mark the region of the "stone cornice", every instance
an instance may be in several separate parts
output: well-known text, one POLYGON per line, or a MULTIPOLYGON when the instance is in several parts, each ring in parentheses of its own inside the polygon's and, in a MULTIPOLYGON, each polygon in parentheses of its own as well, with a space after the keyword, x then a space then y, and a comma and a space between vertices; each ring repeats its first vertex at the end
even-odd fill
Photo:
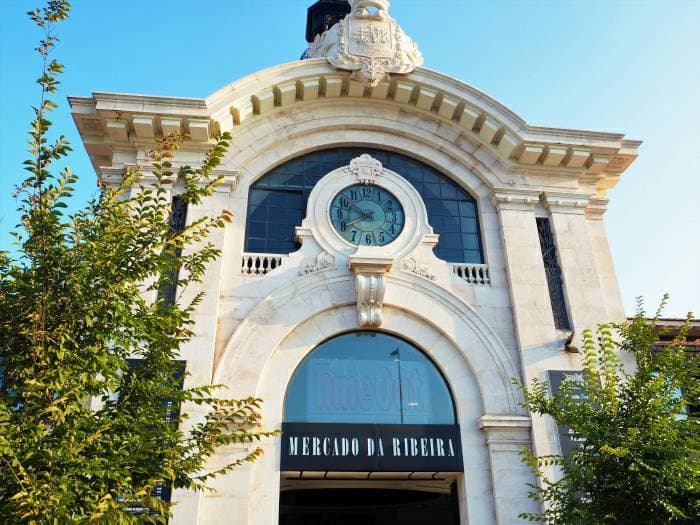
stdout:
POLYGON ((448 76, 423 68, 405 76, 394 76, 374 87, 365 86, 330 66, 325 59, 313 59, 284 64, 253 74, 225 87, 205 99, 173 98, 98 92, 89 98, 71 97, 70 101, 74 117, 94 165, 98 167, 97 157, 105 158, 105 150, 117 145, 128 146, 136 141, 147 142, 172 131, 187 133, 192 138, 183 147, 206 144, 213 135, 222 130, 233 130, 274 112, 287 110, 296 104, 327 103, 334 99, 362 99, 363 103, 398 105, 410 111, 430 114, 478 140, 508 165, 527 172, 533 169, 543 173, 569 171, 579 175, 599 175, 598 189, 601 194, 614 185, 619 177, 635 159, 640 142, 626 139, 622 134, 532 126, 499 102, 476 89, 448 76))

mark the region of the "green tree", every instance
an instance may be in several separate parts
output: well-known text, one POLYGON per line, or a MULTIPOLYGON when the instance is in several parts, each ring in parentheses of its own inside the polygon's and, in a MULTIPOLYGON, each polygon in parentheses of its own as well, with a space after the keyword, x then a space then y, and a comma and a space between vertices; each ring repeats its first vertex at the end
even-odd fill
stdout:
POLYGON ((700 523, 700 470, 699 451, 700 423, 688 406, 697 404, 700 393, 698 361, 685 354, 682 344, 691 318, 674 342, 659 349, 654 346, 660 335, 656 323, 666 299, 654 319, 647 319, 640 299, 635 317, 629 323, 599 326, 595 334, 590 330, 584 331, 582 353, 583 381, 565 380, 554 396, 546 382, 535 380, 524 391, 526 408, 537 414, 551 416, 557 424, 569 427, 581 442, 570 455, 538 457, 527 451, 522 454, 540 481, 540 486, 533 485, 530 497, 544 504, 544 514, 521 514, 522 518, 557 525, 696 523, 700 523), (637 364, 636 371, 626 371, 621 364, 619 351, 633 354, 637 364), (559 473, 554 480, 546 474, 552 469, 559 473))
POLYGON ((41 96, 30 130, 28 176, 17 189, 22 219, 15 233, 17 251, 0 255, 0 523, 115 523, 164 522, 171 513, 170 505, 153 494, 158 486, 204 490, 210 478, 258 457, 262 450, 252 443, 269 434, 260 431, 259 399, 230 400, 218 397, 218 386, 182 388, 183 374, 177 361, 179 347, 192 337, 192 315, 202 296, 182 305, 182 296, 172 305, 161 292, 170 285, 180 291, 202 280, 207 264, 220 255, 206 235, 230 221, 230 213, 198 220, 179 232, 170 227, 171 201, 165 183, 176 176, 184 185, 181 201, 198 206, 220 182, 212 173, 225 154, 230 136, 222 134, 198 167, 173 168, 172 161, 182 137, 168 137, 156 144, 148 166, 160 183, 147 187, 139 186, 140 170, 129 170, 118 189, 103 188, 85 208, 69 216, 65 212, 77 177, 67 168, 54 175, 51 169, 71 151, 63 135, 49 143, 49 113, 58 106, 49 97, 57 92, 62 65, 50 56, 57 41, 55 25, 68 17, 71 7, 66 0, 54 0, 28 14, 44 35, 37 50, 42 57, 41 96), (220 446, 243 443, 245 452, 222 468, 208 471, 207 462, 220 446), (206 415, 190 423, 190 432, 180 431, 188 407, 199 405, 206 415), (130 359, 138 359, 139 366, 129 366, 130 359))

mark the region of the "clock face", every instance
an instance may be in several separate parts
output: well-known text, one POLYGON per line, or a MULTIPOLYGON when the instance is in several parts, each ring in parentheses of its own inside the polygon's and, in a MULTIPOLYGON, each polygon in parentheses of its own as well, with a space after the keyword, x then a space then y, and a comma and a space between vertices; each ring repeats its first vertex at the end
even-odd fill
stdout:
POLYGON ((405 218, 402 206, 393 194, 378 186, 372 186, 357 184, 345 188, 336 195, 331 203, 330 216, 333 226, 342 237, 355 245, 384 246, 396 239, 403 229, 405 218))

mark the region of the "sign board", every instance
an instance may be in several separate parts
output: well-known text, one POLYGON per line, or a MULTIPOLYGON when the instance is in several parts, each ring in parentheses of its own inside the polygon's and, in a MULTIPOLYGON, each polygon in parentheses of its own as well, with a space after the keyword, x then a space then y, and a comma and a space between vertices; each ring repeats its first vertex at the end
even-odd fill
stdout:
POLYGON ((463 472, 463 466, 459 425, 370 424, 302 423, 282 423, 282 448, 281 471, 304 471, 381 472, 463 472))
MULTIPOLYGON (((584 381, 583 372, 579 371, 556 371, 550 370, 548 373, 549 382, 552 395, 556 396, 559 391, 561 385, 565 378, 571 378, 576 383, 581 385, 584 381)), ((563 425, 558 425, 558 436, 562 455, 569 455, 571 451, 578 447, 580 441, 570 427, 563 425)), ((586 394, 581 390, 574 388, 572 390, 573 398, 578 401, 586 399, 586 394)))

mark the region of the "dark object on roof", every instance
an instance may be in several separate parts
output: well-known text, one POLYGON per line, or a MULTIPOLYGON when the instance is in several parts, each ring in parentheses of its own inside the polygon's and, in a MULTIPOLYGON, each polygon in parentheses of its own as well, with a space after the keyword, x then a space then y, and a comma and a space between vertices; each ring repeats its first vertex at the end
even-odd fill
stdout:
POLYGON ((306 41, 312 43, 316 37, 324 32, 345 17, 351 10, 348 0, 319 0, 308 8, 307 14, 306 41))

